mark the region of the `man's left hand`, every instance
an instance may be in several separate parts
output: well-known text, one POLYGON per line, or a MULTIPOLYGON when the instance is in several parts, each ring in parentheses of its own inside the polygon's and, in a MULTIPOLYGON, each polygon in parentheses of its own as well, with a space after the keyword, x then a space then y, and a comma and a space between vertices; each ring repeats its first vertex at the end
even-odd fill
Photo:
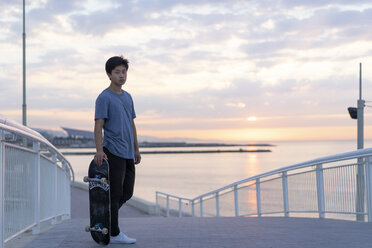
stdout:
POLYGON ((139 164, 141 161, 141 156, 139 152, 135 152, 134 160, 134 164, 139 164))

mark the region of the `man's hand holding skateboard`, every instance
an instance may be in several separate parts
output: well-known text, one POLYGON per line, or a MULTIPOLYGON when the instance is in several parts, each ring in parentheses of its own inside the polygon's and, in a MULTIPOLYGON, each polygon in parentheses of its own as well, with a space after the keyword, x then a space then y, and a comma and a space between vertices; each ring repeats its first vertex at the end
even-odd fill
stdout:
POLYGON ((95 163, 100 166, 102 165, 104 159, 107 160, 107 156, 103 151, 99 151, 95 154, 94 159, 95 163))

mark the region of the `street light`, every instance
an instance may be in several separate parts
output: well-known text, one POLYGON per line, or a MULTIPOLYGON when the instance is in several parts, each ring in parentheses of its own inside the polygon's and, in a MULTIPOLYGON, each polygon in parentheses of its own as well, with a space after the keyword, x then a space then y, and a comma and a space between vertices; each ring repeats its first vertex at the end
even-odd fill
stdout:
POLYGON ((353 107, 349 107, 348 110, 349 114, 352 119, 357 119, 357 148, 359 149, 363 149, 364 147, 364 114, 365 100, 362 99, 362 65, 360 62, 359 79, 359 98, 357 102, 357 108, 353 107))
POLYGON ((357 108, 353 107, 349 107, 348 110, 349 114, 352 119, 357 119, 357 108))
MULTIPOLYGON (((362 99, 362 65, 360 62, 359 71, 359 98, 357 102, 357 108, 353 107, 348 107, 348 111, 352 119, 357 119, 357 149, 364 149, 364 114, 365 100, 362 99)), ((359 157, 357 168, 357 186, 356 213, 357 211, 356 219, 359 221, 364 221, 364 206, 365 185, 364 172, 364 168, 363 159, 359 157)))

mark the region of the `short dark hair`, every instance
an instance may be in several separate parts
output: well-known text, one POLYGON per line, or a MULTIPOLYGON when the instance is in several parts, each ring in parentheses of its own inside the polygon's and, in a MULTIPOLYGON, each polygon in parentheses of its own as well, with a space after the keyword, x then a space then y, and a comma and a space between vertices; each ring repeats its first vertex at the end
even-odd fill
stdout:
POLYGON ((123 65, 125 66, 128 71, 129 65, 129 61, 122 56, 115 56, 110 58, 109 58, 106 63, 105 68, 106 72, 110 74, 112 73, 112 71, 116 66, 123 65))

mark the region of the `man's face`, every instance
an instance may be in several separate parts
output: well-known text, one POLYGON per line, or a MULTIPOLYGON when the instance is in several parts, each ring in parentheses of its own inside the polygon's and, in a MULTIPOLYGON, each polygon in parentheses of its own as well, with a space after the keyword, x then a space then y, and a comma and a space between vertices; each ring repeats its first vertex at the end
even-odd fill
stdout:
POLYGON ((116 66, 112 71, 111 74, 107 74, 110 79, 112 83, 118 86, 122 86, 125 84, 127 77, 127 71, 125 66, 123 65, 118 65, 120 66, 116 66))

